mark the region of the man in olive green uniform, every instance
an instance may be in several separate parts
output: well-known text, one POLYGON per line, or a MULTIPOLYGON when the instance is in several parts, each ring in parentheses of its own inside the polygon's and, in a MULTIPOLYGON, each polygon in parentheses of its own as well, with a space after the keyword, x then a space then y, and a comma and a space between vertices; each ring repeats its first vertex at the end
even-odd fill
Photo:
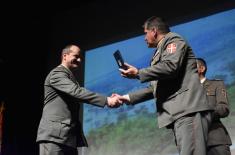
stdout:
POLYGON ((208 144, 208 155, 231 155, 230 149, 230 145, 232 144, 230 137, 225 127, 220 120, 220 118, 228 117, 229 113, 229 106, 227 97, 226 90, 224 83, 222 80, 210 80, 206 79, 205 75, 207 70, 207 66, 205 60, 201 58, 197 58, 197 62, 198 70, 199 77, 208 97, 210 103, 215 109, 215 110, 212 114, 212 121, 210 129, 209 127, 208 144))
POLYGON ((144 23, 145 40, 149 48, 157 48, 151 62, 151 66, 145 68, 139 69, 126 63, 127 70, 120 69, 122 76, 129 78, 135 78, 140 80, 140 82, 150 82, 150 87, 134 92, 122 96, 122 100, 130 104, 135 104, 153 98, 157 99, 156 106, 157 106, 158 122, 159 127, 171 128, 174 133, 178 150, 181 155, 206 155, 206 147, 208 131, 211 119, 211 113, 212 109, 207 102, 206 95, 203 88, 200 85, 200 81, 197 72, 196 59, 192 49, 184 39, 178 34, 171 32, 168 25, 159 17, 151 17, 144 23))

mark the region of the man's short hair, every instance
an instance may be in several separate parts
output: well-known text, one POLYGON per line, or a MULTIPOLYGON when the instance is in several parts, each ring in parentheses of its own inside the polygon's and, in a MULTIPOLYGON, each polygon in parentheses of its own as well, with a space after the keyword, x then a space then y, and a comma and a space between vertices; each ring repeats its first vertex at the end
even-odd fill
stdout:
POLYGON ((75 45, 71 44, 66 46, 62 49, 61 56, 61 60, 63 60, 63 56, 64 54, 68 54, 72 52, 71 47, 73 46, 77 46, 75 45))
POLYGON ((70 48, 75 45, 70 44, 72 45, 67 45, 62 51, 61 55, 66 54, 70 54, 68 53, 72 52, 70 48))
POLYGON ((145 21, 145 22, 143 26, 145 28, 149 30, 153 28, 155 28, 159 30, 160 32, 165 34, 166 33, 170 32, 170 29, 168 24, 161 18, 159 17, 153 16, 149 18, 145 21))

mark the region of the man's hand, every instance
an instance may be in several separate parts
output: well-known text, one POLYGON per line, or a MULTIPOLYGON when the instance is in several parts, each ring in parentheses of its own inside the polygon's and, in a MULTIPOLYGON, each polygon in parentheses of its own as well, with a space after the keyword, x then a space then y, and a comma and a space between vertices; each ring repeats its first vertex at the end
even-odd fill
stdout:
POLYGON ((112 94, 112 96, 117 96, 119 100, 123 102, 124 103, 130 103, 130 100, 129 95, 124 95, 120 96, 119 94, 114 94, 116 93, 112 94))
POLYGON ((119 96, 115 95, 110 96, 112 97, 107 97, 107 105, 112 108, 116 108, 123 104, 123 100, 122 102, 119 98, 119 96))
POLYGON ((137 68, 133 66, 128 64, 129 63, 125 63, 125 66, 127 66, 127 70, 121 69, 120 67, 119 71, 121 72, 121 76, 125 77, 126 78, 130 78, 131 79, 139 77, 138 76, 138 69, 137 68))

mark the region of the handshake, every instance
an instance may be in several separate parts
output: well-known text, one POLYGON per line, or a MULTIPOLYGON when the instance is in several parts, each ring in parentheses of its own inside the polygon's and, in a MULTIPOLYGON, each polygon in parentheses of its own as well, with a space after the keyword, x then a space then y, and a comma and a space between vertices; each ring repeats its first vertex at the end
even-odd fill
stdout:
POLYGON ((122 103, 129 103, 130 101, 130 99, 128 95, 124 95, 122 96, 118 94, 112 94, 112 96, 108 97, 107 98, 107 103, 108 107, 112 108, 116 108, 122 105, 124 104, 122 103))

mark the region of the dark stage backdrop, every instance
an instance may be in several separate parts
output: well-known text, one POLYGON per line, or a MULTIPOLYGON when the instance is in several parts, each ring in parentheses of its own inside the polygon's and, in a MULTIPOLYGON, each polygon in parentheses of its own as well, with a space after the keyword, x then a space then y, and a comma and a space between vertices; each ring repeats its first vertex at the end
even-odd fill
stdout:
MULTIPOLYGON (((85 133, 88 139, 89 147, 83 149, 84 155, 175 155, 177 152, 172 134, 164 128, 160 130, 157 125, 156 107, 153 100, 148 101, 134 106, 122 106, 116 109, 102 108, 97 107, 86 104, 84 106, 84 115, 83 117, 85 133)), ((235 50, 235 9, 215 13, 202 18, 171 26, 171 31, 181 34, 189 43, 192 47, 197 57, 202 57, 208 62, 208 69, 207 78, 216 78, 225 80, 227 88, 231 109, 231 113, 229 117, 223 120, 234 142, 235 138, 235 50)), ((114 93, 125 94, 145 87, 149 84, 142 84, 136 80, 125 79, 120 76, 117 65, 113 56, 113 52, 119 48, 125 61, 140 68, 148 66, 154 50, 147 48, 143 35, 86 51, 85 56, 85 87, 91 90, 108 96, 114 93)))

